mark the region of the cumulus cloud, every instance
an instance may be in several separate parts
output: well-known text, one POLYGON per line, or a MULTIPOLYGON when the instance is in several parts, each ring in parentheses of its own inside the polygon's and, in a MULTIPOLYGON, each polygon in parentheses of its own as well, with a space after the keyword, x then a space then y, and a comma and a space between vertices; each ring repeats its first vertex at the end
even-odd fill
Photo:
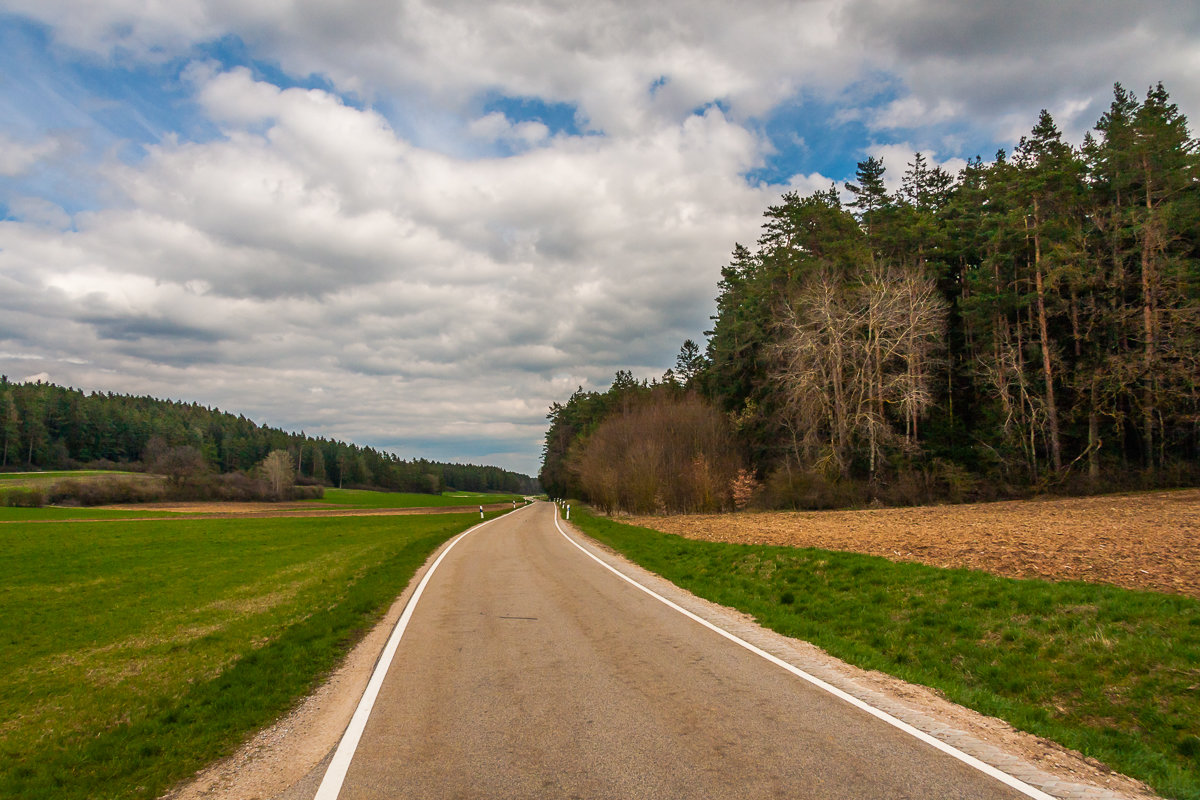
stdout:
POLYGON ((56 139, 50 139, 34 142, 23 142, 12 139, 0 131, 0 176, 16 176, 27 172, 39 162, 53 155, 59 151, 61 142, 56 139))
POLYGON ((496 140, 511 143, 519 143, 528 146, 534 145, 547 139, 550 134, 549 127, 542 122, 534 121, 512 122, 503 112, 492 112, 471 122, 468 127, 470 135, 487 140, 496 140))
MULTIPOLYGON (((846 147, 853 157, 882 156, 896 185, 916 150, 952 172, 962 165, 967 141, 1015 142, 1045 105, 1073 135, 1095 122, 1118 79, 1136 91, 1161 78, 1187 113, 1200 105, 1192 75, 1200 65, 1200 9, 1174 2, 1096 8, 1080 1, 1009 6, 880 0, 594 2, 429 0, 261 3, 201 0, 146 4, 140 0, 9 0, 7 10, 45 23, 61 57, 117 70, 162 69, 174 102, 196 114, 200 136, 182 132, 142 142, 134 158, 113 145, 88 190, 101 199, 82 210, 31 182, 1 198, 9 214, 0 231, 0 367, 89 388, 157 394, 219 405, 276 424, 437 457, 502 458, 505 465, 535 472, 546 407, 580 386, 602 387, 618 367, 656 377, 671 363, 680 343, 708 327, 720 267, 735 243, 755 240, 763 209, 784 190, 821 191, 852 173, 798 166, 770 187, 746 178, 783 151, 809 154, 858 125, 865 137, 846 147), (831 116, 825 129, 769 142, 762 120, 812 101, 831 116), (267 71, 220 61, 224 36, 239 42, 267 71), (566 126, 527 109, 565 109, 566 126)), ((64 157, 63 131, 39 137, 0 130, 0 175, 31 179, 43 163, 64 157)))
POLYGON ((354 0, 331 7, 321 0, 268 4, 183 0, 165 5, 126 0, 97 4, 66 0, 13 0, 12 8, 53 25, 56 37, 66 45, 106 55, 159 59, 188 53, 191 44, 234 33, 296 75, 326 75, 339 89, 369 97, 385 91, 414 90, 425 102, 462 105, 485 86, 505 93, 579 104, 591 125, 612 134, 638 129, 664 115, 676 118, 708 102, 722 98, 741 115, 762 114, 795 90, 801 74, 806 84, 834 86, 853 70, 856 53, 840 49, 832 21, 838 4, 819 0, 796 4, 779 0, 733 5, 712 0, 675 0, 647 5, 605 0, 582 7, 548 0, 498 3, 354 0), (659 92, 650 87, 665 77, 659 92))
MULTIPOLYGON (((405 142, 377 112, 352 108, 327 91, 275 88, 242 70, 218 71, 204 65, 188 71, 198 100, 222 126, 223 138, 207 143, 164 141, 137 164, 109 164, 106 175, 124 201, 77 217, 75 230, 57 235, 29 222, 0 226, 0 275, 21 277, 26 286, 0 303, 69 322, 50 334, 31 324, 21 336, 57 362, 57 380, 120 390, 192 395, 285 424, 376 442, 383 429, 397 443, 438 435, 459 441, 472 434, 526 450, 520 466, 530 471, 547 405, 579 384, 600 385, 620 366, 657 376, 681 340, 705 324, 722 256, 735 239, 753 235, 767 194, 738 177, 758 159, 759 141, 715 108, 635 138, 526 136, 539 146, 516 156, 458 160, 405 142), (319 395, 289 388, 324 387, 319 395), (87 365, 68 363, 85 353, 87 365)), ((522 129, 504 118, 487 135, 522 136, 522 129)))
POLYGON ((1067 122, 1067 132, 1077 141, 1109 105, 1114 81, 1140 93, 1155 82, 1163 81, 1184 109, 1200 109, 1200 88, 1194 79, 1198 61, 1196 42, 1200 35, 1200 5, 1174 0, 1153 3, 1096 5, 1085 0, 1070 0, 1048 4, 1027 0, 1015 3, 937 3, 926 0, 850 0, 843 8, 839 18, 843 30, 870 53, 873 62, 902 78, 906 93, 892 112, 875 116, 880 127, 899 122, 902 110, 943 109, 994 131, 997 139, 1011 141, 1030 130, 1041 107, 1067 122))

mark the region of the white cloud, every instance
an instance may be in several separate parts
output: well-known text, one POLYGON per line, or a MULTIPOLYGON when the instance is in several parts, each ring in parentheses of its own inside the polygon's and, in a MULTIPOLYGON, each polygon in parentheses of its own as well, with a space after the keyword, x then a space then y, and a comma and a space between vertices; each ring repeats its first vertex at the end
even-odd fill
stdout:
POLYGON ((40 197, 17 196, 10 199, 8 204, 11 212, 15 217, 27 222, 45 227, 59 229, 68 228, 71 224, 71 217, 66 211, 56 204, 40 197))
POLYGON ((932 102, 909 95, 895 100, 871 114, 870 124, 873 129, 912 128, 936 125, 961 116, 963 110, 961 104, 944 98, 932 102))
POLYGON ((503 112, 493 112, 474 120, 468 126, 468 132, 473 136, 483 140, 503 142, 528 146, 533 146, 546 140, 550 135, 550 128, 542 122, 532 120, 513 123, 503 112))
POLYGON ((165 141, 137 165, 110 165, 107 175, 126 201, 76 218, 76 230, 54 235, 31 224, 0 224, 0 275, 23 279, 26 289, 0 301, 3 312, 52 313, 63 324, 21 326, 20 343, 58 361, 51 376, 64 383, 116 390, 187 396, 297 427, 374 442, 385 429, 397 442, 475 436, 526 448, 521 468, 532 471, 546 409, 566 384, 598 385, 623 366, 657 376, 682 341, 705 326, 721 262, 735 240, 754 237, 761 210, 775 192, 749 187, 739 176, 759 159, 760 141, 715 108, 637 137, 549 137, 503 118, 489 135, 524 137, 539 146, 508 158, 458 159, 407 144, 376 112, 348 107, 330 93, 264 86, 245 71, 192 71, 195 92, 224 127, 225 138, 205 144, 165 141), (88 364, 62 363, 86 354, 88 364))
POLYGON ((60 150, 61 142, 53 138, 31 143, 17 141, 0 132, 0 176, 14 177, 27 172, 41 161, 56 154, 60 150))
POLYGON ((1071 140, 1078 141, 1110 105, 1114 81, 1142 94, 1154 82, 1163 81, 1185 112, 1200 113, 1200 87, 1194 79, 1200 33, 1200 6, 1189 2, 1093 3, 1082 0, 1064 0, 1050 4, 1029 0, 1013 3, 937 3, 924 0, 852 0, 843 5, 842 30, 868 53, 871 63, 901 78, 905 90, 896 109, 953 110, 962 121, 993 133, 998 140, 1011 141, 1030 130, 1041 107, 1065 114, 1059 121, 1071 140))
MULTIPOLYGON (((1185 112, 1200 108, 1195 72, 1200 11, 1191 4, 963 4, 881 0, 596 2, 423 0, 323 2, 8 0, 7 11, 44 21, 57 45, 88 51, 104 63, 135 65, 196 58, 196 46, 233 35, 259 60, 331 91, 276 86, 250 70, 200 59, 183 71, 182 84, 219 137, 202 143, 171 135, 146 147, 144 158, 105 163, 103 204, 74 216, 31 191, 4 200, 16 221, 0 221, 0 350, 43 357, 48 378, 75 385, 193 399, 247 413, 263 421, 361 441, 393 443, 409 456, 438 441, 465 453, 471 438, 488 439, 487 453, 524 455, 508 464, 533 471, 547 406, 579 386, 602 386, 619 366, 642 376, 661 375, 682 342, 706 328, 721 264, 736 241, 753 242, 765 207, 785 188, 808 193, 849 177, 805 168, 780 187, 751 187, 743 177, 771 153, 754 126, 785 103, 821 100, 841 124, 866 127, 875 141, 862 153, 883 156, 896 186, 917 149, 953 173, 962 165, 964 130, 1010 144, 1027 131, 1044 105, 1075 138, 1106 108, 1114 79, 1137 91, 1162 78, 1185 112), (583 136, 570 135, 487 99, 500 97, 566 104, 583 136)), ((0 129, 0 175, 25 176, 64 154, 63 138, 23 139, 0 129)), ((803 138, 807 153, 822 147, 816 135, 803 138)), ((0 354, 0 365, 26 363, 0 354)))
POLYGON ((369 97, 384 92, 414 92, 425 102, 459 108, 483 89, 577 104, 592 126, 614 134, 644 129, 664 117, 675 119, 716 98, 729 102, 738 115, 760 115, 795 91, 801 74, 808 85, 836 86, 854 67, 855 53, 840 48, 835 29, 836 3, 821 0, 799 3, 776 1, 733 5, 713 0, 631 4, 617 0, 599 0, 584 8, 551 0, 487 3, 410 0, 398 3, 354 0, 331 7, 321 0, 271 4, 191 0, 149 5, 133 0, 97 4, 66 0, 12 0, 11 10, 46 21, 63 44, 107 55, 159 60, 188 53, 191 44, 233 33, 296 75, 327 75, 339 89, 369 97), (649 86, 664 76, 669 80, 652 98, 649 86))

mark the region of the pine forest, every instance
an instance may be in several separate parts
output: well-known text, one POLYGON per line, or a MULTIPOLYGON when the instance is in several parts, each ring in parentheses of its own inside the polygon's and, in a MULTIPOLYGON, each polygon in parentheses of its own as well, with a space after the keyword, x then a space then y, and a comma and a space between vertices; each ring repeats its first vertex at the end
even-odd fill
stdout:
POLYGON ((706 346, 688 341, 663 381, 639 382, 623 371, 608 392, 580 392, 550 410, 541 481, 552 494, 580 496, 610 509, 690 511, 742 506, 798 507, 988 499, 1047 491, 1082 492, 1195 483, 1200 477, 1200 162, 1185 119, 1160 83, 1140 98, 1117 84, 1111 106, 1078 148, 1068 143, 1049 113, 1043 111, 1028 135, 987 163, 977 157, 954 176, 917 154, 891 192, 884 163, 873 157, 859 163, 854 181, 806 196, 790 192, 768 210, 755 246, 736 245, 722 275, 706 346), (620 429, 649 416, 671 419, 687 403, 695 423, 679 431, 660 424, 644 437, 629 436, 620 429))
POLYGON ((387 452, 325 438, 316 438, 257 424, 247 418, 195 404, 124 395, 83 392, 46 383, 12 383, 0 377, 0 468, 9 471, 20 470, 135 467, 168 473, 186 471, 228 476, 252 470, 274 452, 287 452, 297 480, 313 485, 356 487, 437 494, 449 488, 467 491, 529 493, 537 487, 530 477, 496 467, 433 462, 423 459, 405 460, 387 452))

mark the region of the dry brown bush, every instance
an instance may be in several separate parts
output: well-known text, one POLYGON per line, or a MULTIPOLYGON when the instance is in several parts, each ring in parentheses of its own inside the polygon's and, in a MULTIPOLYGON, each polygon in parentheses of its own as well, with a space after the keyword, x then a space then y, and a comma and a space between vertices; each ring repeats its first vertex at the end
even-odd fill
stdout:
POLYGON ((749 506, 762 486, 752 472, 741 468, 731 483, 731 493, 734 506, 737 510, 743 510, 749 506))
POLYGON ((741 465, 730 427, 724 416, 699 397, 659 391, 641 403, 613 413, 579 446, 571 463, 590 502, 608 513, 618 510, 634 513, 689 513, 721 510, 732 507, 731 485, 741 465))

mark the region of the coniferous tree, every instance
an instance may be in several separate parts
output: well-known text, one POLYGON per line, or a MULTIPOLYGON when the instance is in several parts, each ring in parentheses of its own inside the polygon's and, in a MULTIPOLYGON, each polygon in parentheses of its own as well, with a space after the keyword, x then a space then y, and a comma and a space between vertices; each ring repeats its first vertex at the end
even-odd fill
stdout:
POLYGON ((1079 213, 1081 166, 1069 145, 1062 141, 1061 134, 1049 113, 1043 110, 1029 137, 1021 139, 1016 151, 1018 206, 1026 236, 1026 248, 1022 258, 1025 273, 1032 275, 1024 281, 1032 289, 1034 332, 1041 369, 1042 395, 1051 464, 1056 474, 1063 470, 1062 439, 1057 385, 1061 355, 1056 337, 1052 333, 1051 317, 1060 314, 1062 302, 1060 287, 1066 282, 1065 269, 1080 254, 1071 251, 1071 243, 1079 240, 1071 231, 1081 220, 1079 213))
POLYGON ((674 377, 686 387, 690 385, 695 376, 699 374, 704 366, 704 356, 698 345, 692 339, 687 339, 683 344, 677 357, 673 373, 674 377))

